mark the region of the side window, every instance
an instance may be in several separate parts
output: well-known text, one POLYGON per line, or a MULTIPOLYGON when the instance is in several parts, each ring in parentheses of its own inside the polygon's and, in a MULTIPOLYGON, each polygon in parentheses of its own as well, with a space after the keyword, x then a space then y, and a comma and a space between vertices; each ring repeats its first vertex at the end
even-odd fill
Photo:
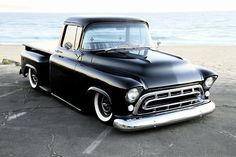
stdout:
POLYGON ((81 37, 82 31, 82 27, 77 27, 77 30, 75 44, 75 49, 78 49, 79 47, 81 37))
POLYGON ((72 49, 74 49, 75 44, 75 40, 77 28, 77 26, 71 26, 70 25, 66 26, 66 28, 64 38, 61 46, 64 47, 65 47, 65 45, 66 43, 70 43, 72 45, 72 49))

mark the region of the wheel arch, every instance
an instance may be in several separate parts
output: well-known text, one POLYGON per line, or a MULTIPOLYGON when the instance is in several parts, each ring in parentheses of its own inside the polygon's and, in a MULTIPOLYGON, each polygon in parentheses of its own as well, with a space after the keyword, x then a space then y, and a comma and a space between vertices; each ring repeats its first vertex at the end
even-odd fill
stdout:
POLYGON ((195 66, 200 73, 202 77, 203 80, 208 77, 213 76, 217 76, 218 78, 218 74, 214 71, 204 67, 196 65, 197 66, 195 66))
POLYGON ((110 103, 112 104, 112 102, 111 98, 108 93, 104 90, 100 88, 94 86, 90 86, 92 87, 89 87, 86 93, 87 99, 91 93, 92 94, 96 93, 96 92, 101 94, 107 97, 110 103))
POLYGON ((38 72, 35 66, 34 66, 30 64, 26 64, 23 71, 25 72, 23 74, 26 78, 26 75, 24 74, 28 73, 29 68, 31 68, 31 69, 35 70, 36 73, 38 73, 38 72))

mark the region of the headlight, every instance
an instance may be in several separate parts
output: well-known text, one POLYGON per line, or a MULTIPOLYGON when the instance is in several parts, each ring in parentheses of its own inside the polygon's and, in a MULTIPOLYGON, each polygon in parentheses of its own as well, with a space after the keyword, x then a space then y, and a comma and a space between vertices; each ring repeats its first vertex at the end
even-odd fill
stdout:
POLYGON ((137 88, 133 88, 129 90, 126 95, 126 100, 130 103, 131 103, 135 102, 138 98, 140 94, 140 92, 137 88))
POLYGON ((209 77, 204 81, 204 85, 206 88, 210 88, 213 84, 215 80, 215 78, 213 77, 209 77))

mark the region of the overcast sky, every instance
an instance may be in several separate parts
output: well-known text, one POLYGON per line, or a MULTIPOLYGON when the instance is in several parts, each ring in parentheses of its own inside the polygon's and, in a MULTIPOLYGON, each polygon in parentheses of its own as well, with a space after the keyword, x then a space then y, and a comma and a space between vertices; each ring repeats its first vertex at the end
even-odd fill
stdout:
POLYGON ((77 12, 88 13, 92 13, 96 12, 101 13, 116 12, 120 13, 141 12, 175 12, 198 11, 236 11, 236 0, 0 0, 0 11, 3 12, 7 11, 8 12, 61 12, 65 13, 66 12, 70 13, 71 12, 75 13, 77 12))

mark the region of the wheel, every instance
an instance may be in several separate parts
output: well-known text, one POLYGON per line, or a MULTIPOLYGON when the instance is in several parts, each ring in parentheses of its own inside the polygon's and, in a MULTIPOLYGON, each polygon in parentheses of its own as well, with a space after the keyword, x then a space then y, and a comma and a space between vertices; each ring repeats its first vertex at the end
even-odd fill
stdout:
POLYGON ((110 102, 107 97, 99 93, 96 93, 94 97, 94 104, 95 112, 100 121, 107 124, 111 124, 113 120, 112 106, 110 102))
POLYGON ((38 86, 38 81, 39 81, 37 73, 34 69, 30 68, 29 68, 28 72, 28 76, 30 84, 33 89, 36 89, 38 86))

